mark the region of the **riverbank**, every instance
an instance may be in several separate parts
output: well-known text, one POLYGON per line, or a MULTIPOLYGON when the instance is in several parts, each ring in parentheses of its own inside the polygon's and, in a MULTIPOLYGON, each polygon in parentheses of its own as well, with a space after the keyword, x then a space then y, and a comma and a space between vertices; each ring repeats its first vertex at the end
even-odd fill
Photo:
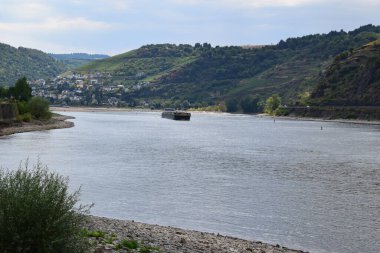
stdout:
MULTIPOLYGON (((109 235, 115 234, 116 238, 113 244, 103 245, 98 245, 98 252, 127 252, 120 250, 115 250, 116 244, 122 240, 135 240, 145 247, 151 250, 146 252, 187 253, 194 252, 205 253, 209 253, 213 252, 224 253, 236 252, 243 253, 303 253, 304 251, 290 249, 276 245, 272 245, 260 242, 246 240, 215 234, 164 226, 147 224, 126 220, 111 219, 102 217, 90 216, 86 228, 91 231, 102 231, 109 235), (99 250, 105 247, 105 251, 99 250)), ((136 251, 127 251, 131 253, 136 251)))
POLYGON ((7 124, 0 126, 0 136, 4 136, 19 133, 35 131, 41 131, 45 130, 58 129, 69 128, 74 126, 74 122, 66 121, 69 119, 73 119, 73 117, 56 114, 49 120, 33 120, 30 122, 16 122, 7 124))
POLYGON ((139 108, 127 108, 107 107, 56 107, 52 106, 48 108, 51 110, 49 111, 66 112, 112 112, 118 112, 126 111, 124 112, 136 111, 147 112, 158 111, 160 110, 155 110, 139 108))
MULTIPOLYGON (((380 125, 380 120, 371 120, 349 119, 332 119, 320 118, 308 117, 286 116, 271 116, 267 114, 240 114, 243 115, 250 115, 255 116, 261 118, 271 118, 289 120, 309 121, 328 122, 342 123, 357 124, 376 125, 380 125)), ((65 112, 119 112, 129 112, 133 111, 138 112, 161 112, 161 110, 142 109, 142 108, 137 109, 133 108, 129 108, 101 107, 50 107, 50 111, 65 112)), ((195 114, 229 114, 229 113, 217 111, 192 111, 188 111, 195 114)), ((231 114, 234 115, 239 115, 237 114, 231 114)))
POLYGON ((287 116, 273 116, 266 114, 258 114, 257 117, 263 118, 267 118, 287 120, 309 121, 323 122, 330 123, 328 122, 341 123, 355 124, 366 125, 380 125, 380 120, 373 120, 345 119, 329 119, 319 118, 307 117, 287 116))

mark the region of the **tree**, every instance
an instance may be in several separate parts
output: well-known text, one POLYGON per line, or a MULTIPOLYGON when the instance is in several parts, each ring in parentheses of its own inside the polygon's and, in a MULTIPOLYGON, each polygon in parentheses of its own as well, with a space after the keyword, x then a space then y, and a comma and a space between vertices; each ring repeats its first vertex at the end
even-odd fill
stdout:
POLYGON ((185 110, 190 108, 190 104, 191 105, 189 101, 187 100, 186 100, 182 102, 181 105, 181 109, 185 109, 185 110))
POLYGON ((226 106, 227 112, 237 112, 238 110, 238 101, 235 99, 230 99, 232 100, 228 100, 226 103, 226 106))
POLYGON ((10 94, 17 100, 22 101, 28 101, 31 99, 32 95, 32 90, 30 86, 28 85, 27 80, 24 76, 23 78, 17 80, 17 81, 14 87, 11 87, 9 90, 10 94))
POLYGON ((82 234, 82 229, 88 212, 91 206, 87 206, 77 205, 79 197, 79 190, 71 194, 68 188, 68 183, 67 179, 55 173, 50 173, 41 163, 37 163, 31 170, 26 163, 25 168, 7 172, 0 170, 0 252, 45 253, 49 253, 53 252, 60 253, 71 252, 76 253, 85 252, 88 246, 88 242, 82 234))
POLYGON ((240 103, 241 108, 242 108, 244 113, 255 113, 259 111, 259 105, 258 107, 259 100, 258 98, 246 97, 240 103))
POLYGON ((7 97, 8 95, 8 89, 4 88, 5 87, 0 87, 0 99, 3 98, 7 97))
POLYGON ((274 94, 266 100, 264 111, 269 114, 273 114, 276 109, 281 105, 281 98, 276 94, 274 94))
POLYGON ((51 113, 49 110, 49 102, 46 100, 40 97, 34 97, 29 101, 28 105, 29 111, 34 118, 41 119, 50 119, 51 117, 51 113))

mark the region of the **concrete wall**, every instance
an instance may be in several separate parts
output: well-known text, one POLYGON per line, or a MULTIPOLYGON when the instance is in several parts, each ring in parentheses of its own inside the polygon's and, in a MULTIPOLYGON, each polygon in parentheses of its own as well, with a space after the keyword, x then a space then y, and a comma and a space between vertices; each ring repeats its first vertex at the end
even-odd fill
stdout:
POLYGON ((13 103, 0 103, 0 122, 11 122, 15 120, 18 114, 17 104, 13 103))

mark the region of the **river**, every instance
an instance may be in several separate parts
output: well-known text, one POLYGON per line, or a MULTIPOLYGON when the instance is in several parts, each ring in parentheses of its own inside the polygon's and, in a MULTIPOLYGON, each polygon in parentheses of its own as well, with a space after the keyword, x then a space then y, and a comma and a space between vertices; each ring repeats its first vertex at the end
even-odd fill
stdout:
POLYGON ((51 169, 69 177, 71 190, 82 186, 81 203, 96 203, 91 214, 113 218, 130 219, 143 222, 218 233, 253 240, 258 240, 313 252, 354 253, 359 252, 380 253, 380 126, 288 120, 274 119, 243 115, 193 113, 190 122, 162 119, 158 112, 67 112, 63 114, 75 117, 75 128, 17 134, 0 138, 0 167, 13 169, 28 158, 31 165, 39 159, 51 169))

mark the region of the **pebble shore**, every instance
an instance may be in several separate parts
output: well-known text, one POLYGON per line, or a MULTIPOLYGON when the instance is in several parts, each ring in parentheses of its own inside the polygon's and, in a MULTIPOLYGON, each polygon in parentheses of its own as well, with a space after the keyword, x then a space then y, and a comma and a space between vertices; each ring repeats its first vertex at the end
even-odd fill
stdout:
POLYGON ((34 131, 39 131, 55 129, 69 128, 74 126, 74 122, 67 121, 67 119, 72 119, 72 117, 60 115, 54 115, 51 120, 45 121, 34 120, 30 122, 22 122, 12 123, 11 125, 3 127, 0 127, 0 136, 4 136, 19 133, 34 131))
MULTIPOLYGON (((117 240, 128 239, 132 239, 137 241, 146 246, 156 250, 146 251, 149 252, 184 253, 196 252, 203 253, 231 253, 229 252, 244 253, 306 253, 303 251, 290 249, 276 245, 272 245, 260 242, 246 240, 215 234, 182 229, 178 228, 147 224, 126 220, 119 220, 100 217, 90 216, 86 228, 91 231, 95 231, 99 230, 107 233, 116 235, 117 240)), ((93 252, 126 252, 122 250, 116 250, 112 245, 104 246, 98 245, 98 248, 93 252)), ((140 251, 133 251, 129 250, 128 252, 142 252, 140 251)))

